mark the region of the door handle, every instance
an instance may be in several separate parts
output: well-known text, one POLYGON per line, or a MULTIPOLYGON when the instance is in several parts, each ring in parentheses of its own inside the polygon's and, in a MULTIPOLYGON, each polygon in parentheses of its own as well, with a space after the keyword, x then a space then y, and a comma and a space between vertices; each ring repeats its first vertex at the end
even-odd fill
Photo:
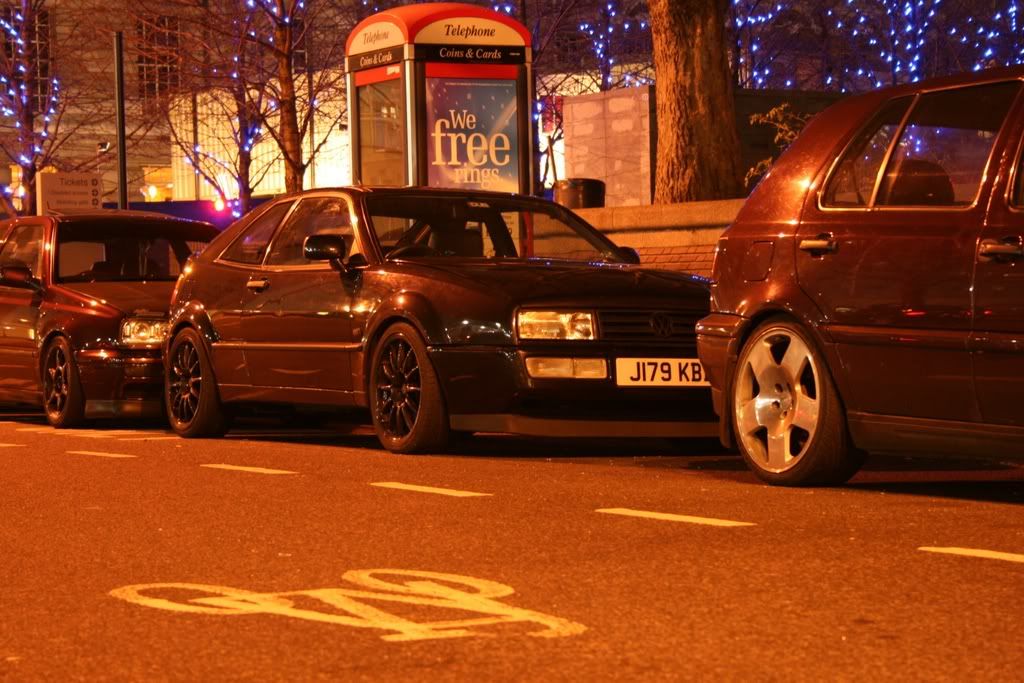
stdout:
POLYGON ((837 244, 831 233, 822 233, 813 238, 803 239, 800 241, 798 246, 800 250, 809 252, 813 255, 821 255, 827 253, 831 253, 837 251, 837 244))
POLYGON ((269 287, 270 281, 265 278, 254 278, 247 281, 246 286, 249 290, 258 293, 263 291, 269 287))
POLYGON ((1024 245, 1020 236, 1008 236, 1000 240, 994 239, 985 239, 980 242, 979 249, 979 256, 989 258, 1000 260, 1009 260, 1024 257, 1024 245))

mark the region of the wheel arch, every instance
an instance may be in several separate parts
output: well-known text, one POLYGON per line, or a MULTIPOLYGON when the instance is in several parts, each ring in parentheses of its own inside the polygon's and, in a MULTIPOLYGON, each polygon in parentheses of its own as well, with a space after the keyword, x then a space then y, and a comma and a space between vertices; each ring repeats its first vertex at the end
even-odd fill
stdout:
POLYGON ((171 314, 165 350, 169 349, 170 341, 183 329, 189 327, 197 330, 207 344, 211 344, 217 340, 216 332, 205 308, 199 302, 189 302, 171 314))

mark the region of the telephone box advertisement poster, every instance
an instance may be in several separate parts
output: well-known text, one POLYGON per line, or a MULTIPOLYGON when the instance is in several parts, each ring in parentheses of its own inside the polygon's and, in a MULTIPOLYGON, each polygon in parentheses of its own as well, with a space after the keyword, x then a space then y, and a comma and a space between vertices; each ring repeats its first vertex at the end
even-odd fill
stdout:
POLYGON ((429 186, 513 192, 519 192, 519 152, 516 80, 482 80, 443 78, 428 78, 426 93, 428 135, 427 148, 429 186))

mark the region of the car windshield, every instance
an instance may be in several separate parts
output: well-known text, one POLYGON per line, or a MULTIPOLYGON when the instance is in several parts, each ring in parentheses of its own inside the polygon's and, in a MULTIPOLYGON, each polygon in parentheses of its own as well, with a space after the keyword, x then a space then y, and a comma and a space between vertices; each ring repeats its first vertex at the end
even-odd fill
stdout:
POLYGON ((176 222, 165 220, 144 220, 131 221, 120 220, 77 220, 58 224, 55 252, 54 279, 58 282, 90 282, 175 280, 188 257, 202 248, 217 232, 209 226, 201 223, 176 222))
POLYGON ((438 195, 392 194, 367 195, 366 203, 373 230, 387 258, 433 258, 442 257, 496 259, 531 259, 623 263, 623 257, 613 243, 562 207, 554 204, 511 198, 467 198, 438 195))

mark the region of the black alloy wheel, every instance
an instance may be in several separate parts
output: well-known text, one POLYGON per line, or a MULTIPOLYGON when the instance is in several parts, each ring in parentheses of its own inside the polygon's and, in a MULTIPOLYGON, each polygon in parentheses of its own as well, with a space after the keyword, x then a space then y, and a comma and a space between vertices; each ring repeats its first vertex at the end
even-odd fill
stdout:
POLYGON ((415 328, 405 323, 397 323, 386 331, 375 348, 371 364, 370 380, 373 423, 379 439, 384 447, 393 452, 405 453, 443 450, 448 446, 450 436, 447 413, 436 373, 430 362, 425 345, 415 328))
POLYGON ((84 422, 84 395, 70 345, 64 337, 57 337, 46 348, 44 364, 42 369, 44 408, 48 422, 54 427, 63 428, 79 426, 84 422))
POLYGON ((379 415, 386 434, 393 438, 405 438, 411 433, 416 423, 422 395, 420 368, 416 355, 409 343, 400 337, 394 337, 385 346, 379 360, 377 392, 377 403, 379 415))
POLYGON ((176 334, 169 347, 165 373, 165 402, 170 424, 177 434, 186 438, 221 436, 226 432, 229 426, 228 416, 221 404, 209 356, 198 332, 191 328, 185 328, 176 334))
POLYGON ((198 409, 202 379, 202 370, 197 349, 191 341, 185 340, 176 349, 170 364, 168 384, 169 404, 172 415, 176 420, 182 423, 190 423, 194 418, 198 409))

